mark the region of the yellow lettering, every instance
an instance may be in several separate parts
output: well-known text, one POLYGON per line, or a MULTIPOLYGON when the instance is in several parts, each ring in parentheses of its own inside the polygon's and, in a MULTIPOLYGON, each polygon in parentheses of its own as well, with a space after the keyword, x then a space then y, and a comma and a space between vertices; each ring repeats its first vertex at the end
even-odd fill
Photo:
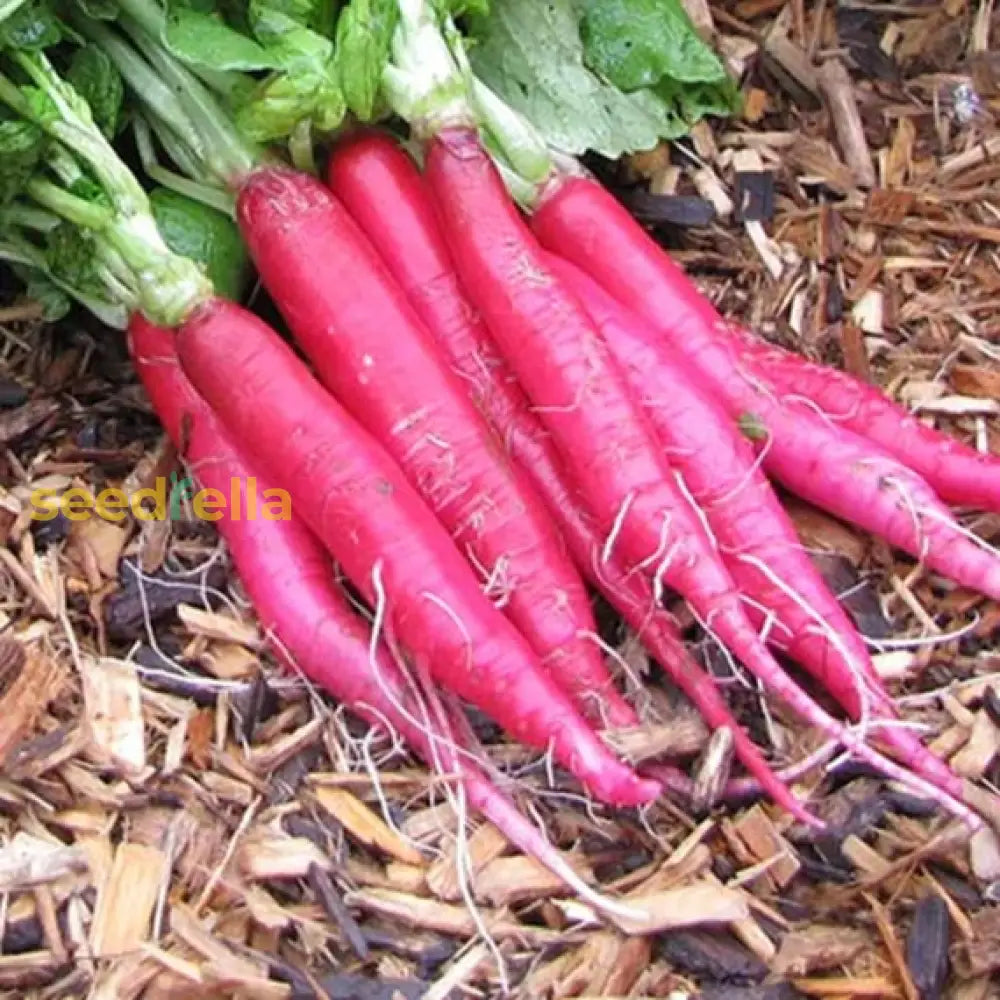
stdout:
POLYGON ((256 520, 257 516, 257 482, 255 477, 248 477, 246 485, 246 492, 247 498, 246 502, 247 520, 256 520))
POLYGON ((129 497, 129 507, 137 520, 146 521, 165 520, 167 516, 167 493, 165 477, 156 477, 155 486, 139 489, 129 497), (153 500, 152 509, 143 505, 145 500, 153 500))
POLYGON ((222 511, 226 503, 225 495, 219 490, 210 488, 199 491, 195 496, 193 502, 194 515, 199 519, 209 521, 218 521, 223 515, 222 511))
POLYGON ((263 492, 264 509, 264 519, 274 521, 287 521, 291 519, 291 499, 287 491, 280 489, 270 489, 263 492), (277 510, 272 509, 276 504, 277 510))
POLYGON ((84 521, 90 517, 93 505, 93 499, 85 488, 79 487, 72 487, 63 494, 62 503, 63 512, 67 519, 74 521, 84 521))
POLYGON ((41 487, 32 491, 29 498, 32 510, 31 515, 32 520, 47 521, 54 519, 58 514, 60 505, 58 500, 54 499, 57 493, 57 489, 50 487, 41 487))
POLYGON ((127 515, 128 507, 128 499, 124 491, 119 488, 108 488, 98 494, 96 500, 96 511, 99 517, 112 522, 122 522, 127 515))

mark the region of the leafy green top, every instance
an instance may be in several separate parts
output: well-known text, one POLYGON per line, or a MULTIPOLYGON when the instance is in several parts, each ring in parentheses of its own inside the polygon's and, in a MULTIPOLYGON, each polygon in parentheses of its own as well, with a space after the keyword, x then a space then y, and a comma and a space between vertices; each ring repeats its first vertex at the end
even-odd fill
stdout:
POLYGON ((729 114, 738 104, 738 90, 716 55, 699 37, 678 0, 494 0, 488 15, 470 18, 471 34, 470 59, 474 72, 516 110, 525 115, 554 147, 575 155, 591 149, 610 158, 655 145, 658 140, 683 135, 697 119, 707 114, 729 114))

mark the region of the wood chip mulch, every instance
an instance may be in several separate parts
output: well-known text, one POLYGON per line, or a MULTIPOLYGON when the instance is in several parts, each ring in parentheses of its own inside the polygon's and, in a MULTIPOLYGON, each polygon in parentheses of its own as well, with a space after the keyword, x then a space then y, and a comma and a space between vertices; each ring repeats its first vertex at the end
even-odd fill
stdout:
MULTIPOLYGON (((870 997, 979 1000, 1000 995, 1000 841, 990 828, 972 837, 918 800, 850 764, 807 771, 796 782, 829 826, 820 836, 800 828, 766 803, 665 800, 642 814, 591 807, 567 780, 471 717, 494 762, 516 778, 520 798, 579 872, 608 894, 651 900, 652 924, 626 930, 604 922, 476 816, 457 816, 434 775, 275 666, 211 525, 178 513, 166 521, 31 519, 32 490, 146 486, 181 469, 160 434, 117 335, 80 316, 50 328, 8 289, 0 304, 0 998, 254 998, 700 997, 724 1000, 870 997)), ((936 425, 1000 454, 1000 94, 990 44, 1000 28, 992 0, 686 0, 693 17, 744 80, 743 118, 700 125, 686 141, 595 170, 671 248, 723 310, 772 340, 876 382, 936 425)), ((1000 771, 1000 607, 947 584, 830 518, 789 499, 796 523, 824 573, 878 649, 877 665, 899 697, 904 715, 961 774, 994 791, 1000 771)), ((604 636, 639 675, 668 723, 668 752, 702 791, 719 787, 720 753, 690 709, 607 613, 604 636)), ((817 749, 817 737, 713 658, 692 633, 742 721, 781 767, 817 749)), ((987 539, 1000 539, 997 515, 970 515, 967 523, 987 539)))

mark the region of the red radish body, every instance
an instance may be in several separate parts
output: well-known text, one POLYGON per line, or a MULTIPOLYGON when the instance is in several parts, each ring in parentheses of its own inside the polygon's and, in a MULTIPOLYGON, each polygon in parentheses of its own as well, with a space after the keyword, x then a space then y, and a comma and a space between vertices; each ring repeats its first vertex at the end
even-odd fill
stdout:
POLYGON ((531 401, 601 531, 610 535, 604 554, 620 552, 627 567, 649 567, 651 576, 678 589, 741 658, 771 662, 744 614, 731 580, 705 534, 691 503, 678 490, 651 427, 632 398, 624 378, 583 308, 546 269, 542 252, 532 240, 474 131, 447 130, 428 144, 426 174, 452 253, 453 261, 471 301, 480 309, 505 357, 531 401))
POLYGON ((771 384, 779 394, 811 400, 837 424, 871 440, 925 479, 945 502, 1000 511, 1000 460, 981 455, 957 441, 925 426, 877 390, 835 370, 811 364, 730 326, 676 263, 663 252, 609 193, 587 178, 572 178, 556 184, 532 216, 532 227, 542 244, 588 272, 613 296, 661 327, 669 326, 672 342, 694 358, 703 342, 730 343, 744 367, 771 384))
POLYGON ((486 327, 461 290, 423 180, 413 161, 388 134, 365 131, 340 144, 331 157, 328 176, 331 187, 382 256, 465 384, 474 401, 500 434, 513 458, 520 464, 559 525, 578 568, 626 618, 653 655, 714 728, 729 728, 733 733, 738 757, 761 785, 781 806, 802 817, 802 806, 774 776, 763 757, 734 720, 710 678, 690 659, 665 612, 656 608, 651 586, 638 575, 626 577, 615 558, 601 568, 598 536, 569 489, 555 451, 486 327))
POLYGON ((760 426, 764 468, 797 495, 879 536, 957 582, 995 598, 1000 597, 1000 559, 960 533, 946 508, 921 478, 876 445, 852 432, 830 426, 818 416, 784 407, 766 384, 759 382, 740 360, 737 342, 727 335, 727 325, 672 260, 650 239, 619 204, 595 182, 572 177, 553 190, 534 216, 533 226, 541 241, 554 253, 576 264, 626 307, 635 311, 661 332, 708 389, 718 395, 733 418, 760 426))
POLYGON ((741 591, 767 610, 790 638, 781 647, 806 667, 855 718, 862 712, 862 685, 879 709, 888 708, 888 699, 861 638, 803 550, 794 527, 759 468, 752 446, 737 430, 725 410, 686 369, 683 358, 665 348, 662 337, 635 314, 626 309, 583 272, 561 259, 550 255, 546 263, 585 306, 630 381, 635 396, 642 401, 671 464, 678 470, 699 506, 704 511, 727 566, 741 591))
POLYGON ((487 589, 564 688, 590 717, 614 725, 631 724, 635 717, 619 699, 602 699, 613 685, 602 658, 587 592, 534 492, 505 455, 496 438, 466 396, 466 392, 373 246, 330 192, 310 175, 288 170, 258 171, 239 192, 238 209, 241 228, 262 280, 326 387, 395 459, 482 576, 487 589))
MULTIPOLYGON (((377 728, 390 727, 431 766, 460 777, 471 804, 496 825, 511 842, 565 878, 567 865, 557 850, 476 767, 467 756, 454 749, 447 733, 439 730, 412 696, 412 691, 383 645, 372 650, 370 630, 350 608, 334 581, 331 559, 317 540, 298 520, 274 521, 247 519, 235 522, 224 516, 217 524, 265 631, 274 638, 273 652, 289 669, 297 670, 377 728)), ((166 431, 196 473, 202 488, 216 489, 228 496, 232 482, 256 477, 261 494, 268 489, 234 447, 208 407, 181 371, 172 332, 135 317, 129 327, 130 347, 142 382, 166 431)))
MULTIPOLYGON (((582 306, 546 269, 543 253, 531 237, 473 128, 444 128, 427 143, 425 172, 458 273, 469 298, 481 311, 505 357, 535 407, 602 530, 611 534, 605 553, 615 544, 635 567, 655 561, 654 579, 674 586, 748 668, 803 717, 885 774, 941 798, 936 789, 875 752, 857 733, 844 728, 789 679, 771 657, 744 614, 731 580, 695 519, 692 505, 672 486, 671 475, 644 414, 632 400, 626 382, 582 306)), ((979 820, 956 801, 949 806, 975 826, 979 820)))
POLYGON ((214 299, 195 310, 178 331, 178 353, 185 372, 235 439, 245 443, 249 458, 291 494, 294 512, 316 533, 360 592, 384 614, 386 626, 422 669, 444 686, 487 712, 518 740, 536 747, 551 747, 556 759, 603 801, 630 806, 653 799, 659 790, 655 783, 642 780, 609 753, 544 670, 523 639, 481 593, 472 572, 448 536, 396 466, 369 435, 330 397, 283 341, 259 319, 234 304, 214 299))
POLYGON ((956 439, 925 424, 878 389, 844 372, 818 364, 766 342, 746 331, 730 326, 729 331, 738 342, 741 358, 754 375, 772 386, 783 404, 805 408, 810 412, 818 412, 836 426, 845 428, 873 441, 923 478, 946 503, 1000 512, 1000 459, 974 450, 956 439))
MULTIPOLYGON (((709 520, 731 572, 743 591, 764 605, 791 634, 791 640, 780 643, 790 656, 807 668, 855 720, 870 717, 893 719, 898 716, 858 633, 802 549, 795 528, 757 467, 749 441, 733 434, 731 419, 707 392, 697 374, 687 370, 683 359, 656 330, 612 297, 576 267, 556 257, 549 264, 586 306, 625 370, 629 372, 636 395, 643 399, 662 441, 709 520), (775 585, 767 574, 739 560, 740 553, 751 555, 785 583, 787 590, 775 585)), ((960 781, 910 731, 891 725, 877 735, 928 778, 942 783, 953 794, 960 794, 960 781)))

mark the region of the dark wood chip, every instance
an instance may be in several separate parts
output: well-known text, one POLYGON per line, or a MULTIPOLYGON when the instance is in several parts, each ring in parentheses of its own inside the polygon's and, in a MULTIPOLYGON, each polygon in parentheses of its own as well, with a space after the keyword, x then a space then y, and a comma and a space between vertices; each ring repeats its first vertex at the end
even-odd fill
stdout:
POLYGON ((201 707, 215 706, 219 690, 213 685, 200 682, 198 678, 178 672, 177 665, 170 657, 172 653, 179 652, 179 644, 170 642, 171 637, 168 635, 160 638, 160 651, 148 644, 144 644, 137 648, 132 659, 141 666, 156 672, 144 674, 144 683, 163 692, 190 699, 201 707))
POLYGON ((0 413, 0 444, 8 445, 23 437, 54 415, 59 409, 59 403, 50 397, 27 401, 17 408, 0 413))
POLYGON ((267 682, 263 674, 258 673, 249 685, 232 696, 232 704, 237 738, 248 743, 252 742, 257 726, 271 717, 277 712, 280 703, 277 694, 267 682))
POLYGON ((308 882, 325 913, 341 930, 350 948, 361 961, 367 961, 369 954, 368 944, 357 922, 347 908, 338 889, 333 880, 327 872, 313 864, 307 874, 308 882))
POLYGON ((642 189, 633 189, 622 195, 622 200, 626 206, 639 221, 653 225, 669 225, 681 227, 706 227, 715 219, 715 211, 710 201, 699 197, 687 195, 658 195, 642 189))
POLYGON ((28 400, 29 396, 28 390, 24 387, 16 382, 8 378, 0 377, 0 408, 5 409, 21 406, 28 400))
POLYGON ((420 1000, 429 985, 425 981, 414 979, 376 978, 357 974, 336 972, 319 978, 319 982, 329 1000, 420 1000))
POLYGON ((767 975, 767 966, 728 933, 696 929, 671 932, 658 936, 657 947, 662 957, 678 972, 711 981, 731 983, 744 983, 759 982, 767 975))
POLYGON ((699 1000, 800 1000, 804 995, 791 984, 786 982, 773 983, 748 986, 744 986, 722 983, 702 983, 700 987, 699 1000))
POLYGON ((920 993, 922 1000, 937 1000, 947 979, 949 965, 950 919, 947 907, 941 897, 935 894, 927 894, 918 901, 909 933, 906 940, 906 962, 914 983, 920 993))
POLYGON ((121 566, 122 589, 113 594, 104 604, 105 622, 109 636, 116 641, 129 641, 144 637, 146 629, 146 615, 154 623, 174 612, 181 603, 201 604, 205 597, 206 587, 219 589, 225 586, 227 575, 225 567, 217 563, 209 569, 203 582, 197 579, 173 576, 165 571, 143 576, 133 560, 124 560, 121 566))
POLYGON ((734 195, 735 217, 740 222, 756 221, 767 222, 774 216, 775 198, 775 184, 773 171, 760 170, 762 171, 744 171, 736 174, 734 195))

